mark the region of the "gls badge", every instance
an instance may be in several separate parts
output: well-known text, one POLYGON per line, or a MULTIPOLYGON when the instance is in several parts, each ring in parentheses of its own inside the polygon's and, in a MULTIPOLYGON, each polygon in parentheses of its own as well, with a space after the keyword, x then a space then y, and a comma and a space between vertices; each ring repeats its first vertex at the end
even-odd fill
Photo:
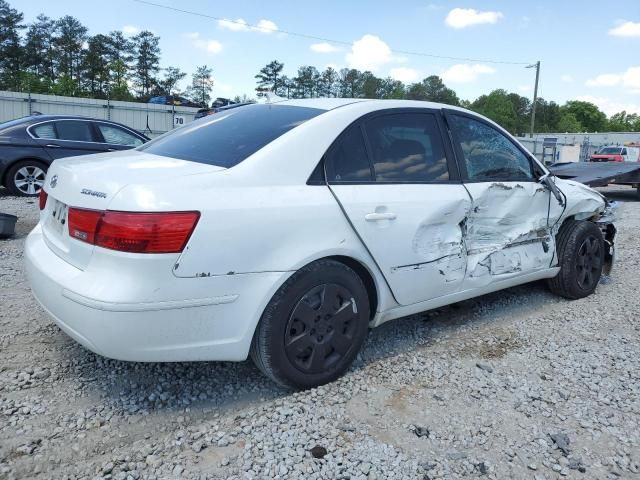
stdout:
POLYGON ((50 181, 50 186, 51 188, 55 188, 57 184, 58 178, 57 174, 55 175, 53 175, 50 181))

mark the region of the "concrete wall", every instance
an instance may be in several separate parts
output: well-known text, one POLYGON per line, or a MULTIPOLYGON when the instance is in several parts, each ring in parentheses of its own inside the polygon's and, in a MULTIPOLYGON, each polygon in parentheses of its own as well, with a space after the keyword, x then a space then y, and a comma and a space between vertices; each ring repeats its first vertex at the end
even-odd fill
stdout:
POLYGON ((162 134, 180 124, 192 121, 198 108, 130 102, 115 101, 37 94, 30 94, 16 92, 0 91, 0 122, 6 121, 29 115, 33 112, 39 112, 43 114, 63 114, 78 115, 118 122, 152 137, 162 134))

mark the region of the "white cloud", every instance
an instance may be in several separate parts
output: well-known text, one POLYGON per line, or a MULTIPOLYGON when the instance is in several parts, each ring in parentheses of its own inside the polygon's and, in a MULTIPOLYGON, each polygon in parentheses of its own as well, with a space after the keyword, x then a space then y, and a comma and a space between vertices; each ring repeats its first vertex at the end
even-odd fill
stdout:
POLYGON ((459 29, 465 28, 473 25, 484 24, 494 24, 503 17, 503 13, 496 11, 478 11, 473 9, 453 8, 448 14, 445 20, 446 25, 452 28, 459 29))
POLYGON ((571 83, 575 80, 574 79, 571 75, 565 74, 563 75, 561 75, 560 80, 566 83, 571 83))
POLYGON ((394 60, 393 59, 392 52, 388 45, 377 36, 366 33, 363 37, 353 43, 351 47, 351 52, 347 54, 345 59, 350 68, 362 70, 370 70, 374 72, 378 70, 384 65, 394 60))
POLYGON ((330 53, 338 51, 339 49, 333 45, 327 42, 323 42, 321 43, 316 43, 311 45, 310 48, 313 51, 319 53, 330 53))
POLYGON ((273 33, 278 31, 278 27, 277 26, 273 21, 264 19, 261 19, 256 25, 255 27, 252 27, 253 30, 258 31, 264 33, 273 33))
POLYGON ((415 70, 411 68, 403 67, 398 67, 390 70, 389 74, 394 80, 398 80, 407 83, 415 82, 419 78, 419 73, 415 70))
POLYGON ((443 81, 451 83, 467 83, 475 81, 480 75, 495 73, 495 69, 487 65, 479 64, 456 64, 441 73, 440 75, 443 81))
POLYGON ((201 34, 197 32, 194 32, 183 35, 192 41, 192 45, 196 48, 202 50, 212 54, 216 54, 220 53, 223 49, 223 45, 219 41, 211 39, 207 39, 201 38, 201 34))
POLYGON ((608 34, 613 36, 624 37, 640 37, 640 22, 626 21, 609 30, 608 34))
POLYGON ((233 31, 248 31, 249 27, 246 21, 241 18, 235 20, 223 19, 218 20, 219 27, 233 31))
POLYGON ((255 26, 250 26, 247 21, 242 18, 238 18, 234 20, 224 18, 217 21, 219 27, 225 29, 238 32, 245 31, 253 31, 265 33, 272 33, 278 31, 278 27, 273 21, 265 19, 259 20, 255 26))
POLYGON ((608 87, 621 86, 624 88, 633 92, 640 90, 640 66, 633 67, 629 67, 625 72, 619 73, 607 73, 598 75, 595 77, 586 81, 584 85, 592 87, 608 87))
POLYGON ((122 27, 122 31, 124 35, 132 36, 137 35, 142 30, 138 27, 133 25, 125 25, 122 27))
POLYGON ((640 104, 627 103, 615 101, 605 97, 598 97, 590 95, 584 95, 580 96, 577 96, 576 99, 582 101, 590 102, 598 106, 603 112, 609 116, 624 110, 628 113, 636 113, 640 114, 640 104))

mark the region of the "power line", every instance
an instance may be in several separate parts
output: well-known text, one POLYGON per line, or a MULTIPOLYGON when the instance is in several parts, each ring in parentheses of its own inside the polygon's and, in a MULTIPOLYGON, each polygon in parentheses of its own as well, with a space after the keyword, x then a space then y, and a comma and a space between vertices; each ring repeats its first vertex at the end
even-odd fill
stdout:
MULTIPOLYGON (((275 30, 262 26, 250 24, 238 21, 206 14, 155 3, 147 0, 132 0, 135 2, 155 7, 204 18, 236 24, 244 27, 266 32, 278 32, 302 38, 342 45, 351 46, 353 42, 350 42, 302 33, 283 30, 279 29, 275 30)), ((460 57, 440 55, 422 52, 390 49, 393 53, 406 55, 458 61, 466 61, 496 64, 519 65, 527 65, 532 62, 508 61, 481 59, 466 57, 460 57)))

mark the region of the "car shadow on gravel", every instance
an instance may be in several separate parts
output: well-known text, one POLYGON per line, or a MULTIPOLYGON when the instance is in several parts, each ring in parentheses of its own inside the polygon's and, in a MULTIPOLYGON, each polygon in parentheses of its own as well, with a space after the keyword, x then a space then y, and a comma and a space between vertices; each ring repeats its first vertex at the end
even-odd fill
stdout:
MULTIPOLYGON (((238 410, 246 406, 291 395, 291 391, 278 387, 260 373, 251 361, 233 362, 142 363, 117 361, 101 357, 66 339, 66 345, 61 349, 63 369, 68 371, 67 379, 90 397, 97 396, 112 409, 128 414, 178 410, 188 407, 193 409, 238 410)), ((547 291, 543 282, 513 288, 386 323, 370 332, 367 342, 350 371, 357 371, 387 358, 421 348, 428 348, 438 340, 454 336, 464 327, 490 326, 496 316, 508 315, 511 308, 535 310, 538 306, 556 298, 547 291)))

